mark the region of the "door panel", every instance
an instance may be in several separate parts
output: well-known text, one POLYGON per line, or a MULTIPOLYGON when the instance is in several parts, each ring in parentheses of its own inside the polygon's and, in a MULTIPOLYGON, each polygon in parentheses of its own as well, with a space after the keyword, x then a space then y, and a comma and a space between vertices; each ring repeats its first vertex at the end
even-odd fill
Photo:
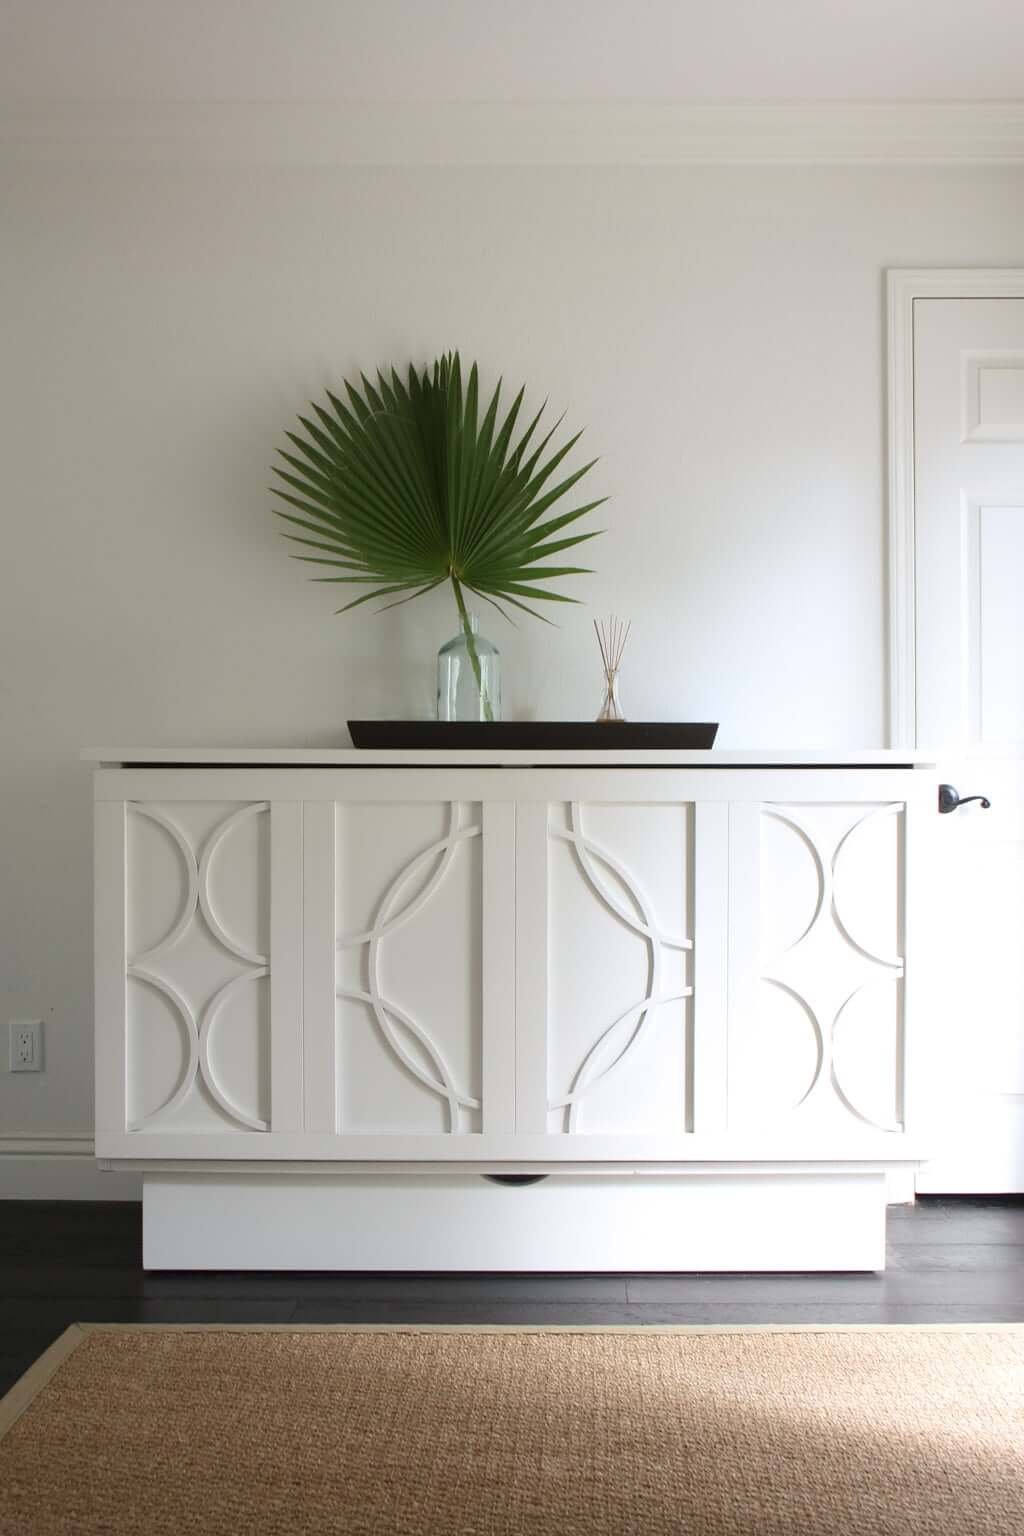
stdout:
POLYGON ((971 707, 970 736, 973 745, 991 750, 1019 750, 1024 744, 1024 611, 1020 581, 1024 568, 1024 497, 1019 505, 986 505, 969 501, 965 510, 968 545, 967 617, 968 623, 968 693, 971 707))
POLYGON ((270 807, 267 802, 166 804, 139 802, 125 806, 125 1114, 128 1128, 143 1134, 152 1131, 248 1133, 270 1130, 270 807))
POLYGON ((551 1134, 683 1134, 692 1129, 692 961, 693 805, 594 802, 556 802, 547 807, 547 1127, 551 1134))
POLYGON ((842 1133, 858 1127, 891 1134, 904 1130, 903 1080, 905 939, 903 917, 906 806, 898 801, 871 804, 838 802, 769 804, 756 808, 756 820, 735 810, 732 841, 755 867, 734 870, 733 885, 757 879, 756 933, 746 975, 737 975, 730 1004, 729 1051, 729 1124, 731 1129, 777 1128, 842 1133))
POLYGON ((992 800, 991 811, 972 805, 943 818, 936 831, 942 880, 937 916, 948 939, 943 956, 942 1002, 930 1027, 934 1131, 940 1154, 922 1170, 917 1187, 924 1192, 1024 1191, 1024 982, 1020 957, 1024 918, 1024 542, 1024 299, 917 299, 914 308, 914 411, 917 716, 917 744, 938 753, 945 775, 963 794, 983 792, 992 800))
POLYGON ((481 807, 457 802, 341 803, 335 806, 336 1029, 336 1126, 339 1134, 478 1132, 481 1127, 482 988, 481 895, 481 807))

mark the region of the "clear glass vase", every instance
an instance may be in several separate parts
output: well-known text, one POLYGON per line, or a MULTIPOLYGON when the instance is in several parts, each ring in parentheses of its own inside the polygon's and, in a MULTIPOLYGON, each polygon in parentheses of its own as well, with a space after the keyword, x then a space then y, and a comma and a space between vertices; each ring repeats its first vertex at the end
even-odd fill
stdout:
POLYGON ((500 660, 498 649, 479 632, 478 617, 473 613, 465 613, 460 631, 439 650, 438 657, 437 688, 437 719, 444 721, 496 721, 501 719, 500 660))

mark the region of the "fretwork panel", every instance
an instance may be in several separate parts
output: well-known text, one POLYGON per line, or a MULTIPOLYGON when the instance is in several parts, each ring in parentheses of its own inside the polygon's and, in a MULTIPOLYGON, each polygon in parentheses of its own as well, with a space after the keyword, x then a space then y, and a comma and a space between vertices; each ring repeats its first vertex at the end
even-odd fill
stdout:
POLYGON ((480 1131, 482 1031, 481 855, 482 821, 479 804, 421 802, 339 803, 335 806, 336 914, 336 1124, 340 1134, 454 1134, 480 1131))
POLYGON ((126 808, 125 846, 126 986, 126 1128, 137 1132, 170 1131, 263 1132, 269 1128, 270 835, 268 803, 129 803, 126 808))
POLYGON ((731 999, 729 1034, 729 1122, 731 1127, 776 1125, 788 1118, 794 1126, 899 1131, 903 1121, 903 807, 901 803, 855 804, 762 805, 759 820, 759 936, 756 981, 743 1002, 731 999))
POLYGON ((692 806, 679 804, 557 802, 547 810, 548 868, 547 1004, 548 1128, 551 1133, 631 1134, 682 1134, 692 1127, 692 806))

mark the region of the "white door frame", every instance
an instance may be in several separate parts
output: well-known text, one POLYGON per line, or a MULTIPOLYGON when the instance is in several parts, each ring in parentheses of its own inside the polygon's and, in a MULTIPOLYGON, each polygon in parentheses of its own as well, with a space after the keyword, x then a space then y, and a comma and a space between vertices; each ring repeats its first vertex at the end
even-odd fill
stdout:
POLYGON ((1024 268, 995 269, 891 269, 887 271, 887 359, 889 630, 889 746, 901 748, 917 746, 916 701, 915 484, 914 468, 914 300, 920 298, 1024 298, 1024 268))

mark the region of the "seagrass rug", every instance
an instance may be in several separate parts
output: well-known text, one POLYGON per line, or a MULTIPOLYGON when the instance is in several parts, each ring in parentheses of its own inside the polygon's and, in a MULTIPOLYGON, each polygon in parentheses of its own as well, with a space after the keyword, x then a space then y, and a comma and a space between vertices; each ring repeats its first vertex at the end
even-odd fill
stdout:
POLYGON ((68 1330, 0 1404, 0 1531, 5 1536, 187 1536, 206 1532, 317 1536, 321 1533, 614 1536, 822 1536, 1019 1536, 1024 1530, 1024 1326, 668 1329, 75 1326, 68 1330))

